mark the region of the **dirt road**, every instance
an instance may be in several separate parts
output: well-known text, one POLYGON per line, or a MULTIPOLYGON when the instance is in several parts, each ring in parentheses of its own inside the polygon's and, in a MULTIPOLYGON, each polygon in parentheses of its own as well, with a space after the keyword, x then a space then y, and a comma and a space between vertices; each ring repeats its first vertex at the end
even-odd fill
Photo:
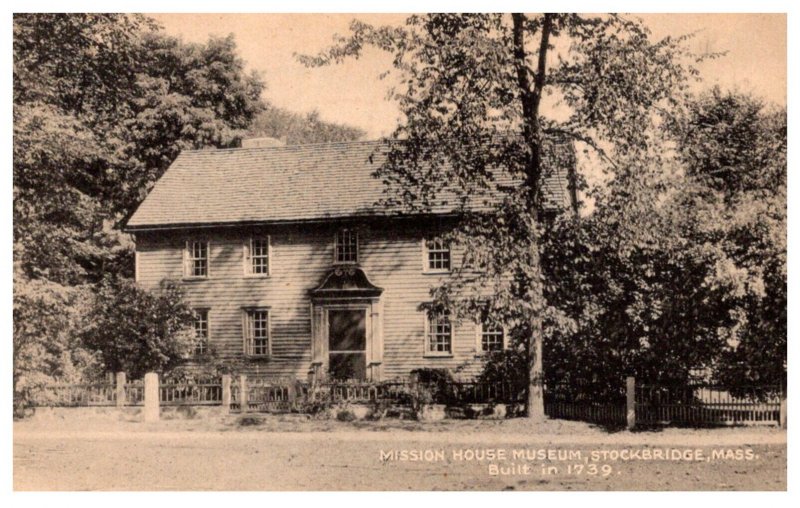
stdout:
POLYGON ((598 440, 597 435, 577 436, 490 433, 378 431, 342 427, 326 432, 267 432, 250 429, 226 431, 152 429, 146 432, 36 429, 14 427, 14 490, 786 490, 786 456, 785 433, 683 431, 679 434, 617 433, 598 440))

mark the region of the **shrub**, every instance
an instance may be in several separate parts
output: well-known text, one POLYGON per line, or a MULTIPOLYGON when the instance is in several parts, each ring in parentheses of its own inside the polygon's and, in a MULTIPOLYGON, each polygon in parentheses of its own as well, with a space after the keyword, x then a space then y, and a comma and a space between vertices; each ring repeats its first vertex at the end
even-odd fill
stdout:
POLYGON ((194 406, 188 405, 182 405, 177 407, 176 412, 181 415, 186 419, 195 419, 198 415, 198 411, 194 406))
POLYGON ((416 376, 418 383, 416 393, 412 394, 413 401, 412 402, 416 409, 423 405, 432 404, 446 404, 455 402, 455 394, 453 393, 452 384, 454 381, 452 374, 448 369, 426 368, 416 369, 411 371, 412 376, 416 376))
POLYGON ((160 292, 150 292, 125 279, 107 278, 101 283, 89 314, 88 325, 83 334, 84 343, 89 348, 99 351, 107 369, 111 371, 126 371, 131 379, 139 378, 149 371, 168 371, 179 365, 193 349, 194 343, 192 328, 193 312, 184 301, 182 292, 178 284, 168 280, 162 281, 160 292))
POLYGON ((258 426, 264 424, 264 418, 256 416, 241 416, 237 421, 238 426, 258 426))
POLYGON ((509 349, 490 353, 486 356, 482 371, 477 378, 480 383, 497 384, 503 383, 510 388, 511 394, 519 400, 523 397, 527 389, 528 371, 527 358, 524 352, 517 349, 509 349))
POLYGON ((356 415, 349 409, 342 409, 337 412, 336 417, 337 420, 343 422, 351 422, 357 419, 356 415))

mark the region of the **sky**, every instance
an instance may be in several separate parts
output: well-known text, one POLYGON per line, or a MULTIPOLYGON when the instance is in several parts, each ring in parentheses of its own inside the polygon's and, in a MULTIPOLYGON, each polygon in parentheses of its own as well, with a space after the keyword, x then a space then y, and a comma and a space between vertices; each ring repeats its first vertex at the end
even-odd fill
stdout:
MULTIPOLYGON (((258 71, 268 86, 263 97, 278 107, 301 113, 317 110, 323 120, 356 126, 367 132, 367 138, 376 138, 391 132, 399 117, 397 106, 386 100, 389 84, 378 76, 390 67, 390 56, 373 49, 357 60, 321 68, 306 68, 296 60, 294 54, 313 54, 330 45, 335 34, 347 35, 350 22, 354 17, 375 24, 402 24, 406 14, 185 14, 149 14, 163 25, 167 33, 179 36, 187 42, 205 42, 210 35, 224 36, 233 33, 247 69, 258 71)), ((749 92, 780 105, 786 105, 786 16, 782 14, 640 14, 656 38, 697 32, 689 47, 696 52, 728 52, 725 57, 700 64, 704 87, 714 84, 749 92)))

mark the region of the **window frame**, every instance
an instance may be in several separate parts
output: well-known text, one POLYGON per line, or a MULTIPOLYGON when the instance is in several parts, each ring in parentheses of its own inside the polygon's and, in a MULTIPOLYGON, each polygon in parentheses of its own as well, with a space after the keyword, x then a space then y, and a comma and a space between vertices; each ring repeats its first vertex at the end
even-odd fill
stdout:
POLYGON ((211 244, 210 240, 204 239, 189 239, 185 241, 183 253, 183 280, 197 280, 208 279, 211 275, 210 264, 211 244), (203 259, 201 258, 193 258, 194 243, 205 243, 205 275, 195 275, 193 261, 196 259, 203 259))
MULTIPOLYGON (((451 246, 440 239, 426 237, 421 239, 422 251, 423 274, 447 274, 452 273, 453 267, 453 259, 451 246), (446 245, 446 251, 448 254, 448 262, 449 268, 431 268, 430 252, 433 250, 429 248, 428 244, 436 241, 440 242, 444 245, 446 245)), ((445 251, 445 247, 441 249, 434 249, 441 252, 445 251)))
POLYGON ((242 324, 243 348, 244 356, 248 358, 268 358, 272 357, 272 339, 273 341, 271 321, 272 313, 270 307, 243 307, 243 313, 242 324), (267 344, 265 353, 255 353, 255 337, 250 335, 251 330, 255 330, 253 317, 253 327, 251 328, 251 318, 256 312, 266 312, 266 324, 267 344))
POLYGON ((350 227, 343 227, 336 230, 334 234, 333 257, 333 265, 357 265, 359 262, 360 237, 358 229, 350 227), (348 232, 352 235, 354 235, 355 241, 354 251, 355 259, 351 261, 340 261, 338 258, 340 241, 339 237, 343 232, 348 232))
POLYGON ((476 355, 483 356, 498 351, 503 351, 507 349, 508 339, 508 330, 505 325, 501 325, 499 328, 502 333, 502 344, 500 350, 483 350, 483 339, 485 323, 480 321, 475 324, 476 342, 476 355))
POLYGON ((454 354, 454 328, 453 323, 449 317, 449 313, 443 313, 432 314, 429 312, 424 312, 424 332, 423 357, 432 358, 451 358, 454 354), (449 351, 436 351, 431 349, 432 324, 432 320, 441 316, 445 316, 447 319, 447 323, 449 326, 449 351))
POLYGON ((193 323, 193 327, 195 334, 194 341, 195 339, 195 345, 192 354, 193 357, 199 357, 209 353, 211 333, 210 332, 210 308, 206 307, 197 307, 192 309, 195 314, 198 315, 204 314, 205 328, 205 334, 203 351, 198 352, 197 342, 197 327, 198 321, 202 322, 203 320, 198 320, 196 317, 193 323))
MULTIPOLYGON (((243 272, 245 277, 252 278, 266 278, 272 276, 272 250, 271 235, 251 235, 246 242, 243 242, 243 272), (267 269, 266 273, 254 273, 253 268, 253 260, 255 259, 253 255, 253 243, 258 240, 265 240, 267 243, 267 252, 266 256, 267 264, 267 269)), ((259 258, 263 258, 265 256, 259 256, 259 258)))

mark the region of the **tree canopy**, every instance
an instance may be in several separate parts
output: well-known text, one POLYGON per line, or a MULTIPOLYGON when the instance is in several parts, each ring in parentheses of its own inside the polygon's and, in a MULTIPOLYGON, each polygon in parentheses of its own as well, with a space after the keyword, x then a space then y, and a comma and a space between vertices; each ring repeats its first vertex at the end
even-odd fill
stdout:
POLYGON ((748 95, 714 89, 690 100, 677 128, 674 173, 661 169, 659 178, 642 181, 613 181, 597 200, 595 210, 586 217, 560 220, 548 231, 544 251, 545 272, 551 281, 548 303, 560 311, 570 326, 550 326, 546 336, 549 377, 557 379, 581 379, 607 386, 619 384, 621 378, 630 374, 648 382, 683 383, 693 380, 717 381, 732 389, 748 385, 780 387, 786 380, 786 111, 768 108, 748 95), (647 199, 630 199, 632 192, 647 199))
POLYGON ((322 121, 318 112, 314 111, 303 115, 272 106, 268 106, 265 110, 256 117, 249 128, 248 133, 249 137, 271 137, 285 140, 285 144, 292 145, 314 143, 321 143, 359 140, 365 136, 365 132, 361 129, 342 124, 332 123, 322 121))
MULTIPOLYGON (((317 55, 301 57, 307 65, 324 65, 359 55, 367 45, 391 52, 399 83, 394 95, 405 117, 393 134, 389 159, 376 173, 387 183, 393 198, 417 209, 427 209, 449 198, 460 206, 460 223, 445 239, 465 246, 465 255, 454 279, 434 291, 435 305, 447 307, 456 318, 477 319, 483 315, 512 326, 523 341, 529 367, 528 415, 542 417, 542 342, 544 321, 570 322, 559 308, 548 305, 546 296, 556 291, 542 275, 541 253, 543 182, 554 165, 547 161, 548 145, 569 141, 592 153, 599 167, 625 182, 657 177, 664 160, 660 148, 688 92, 689 83, 696 73, 683 37, 653 40, 646 26, 638 20, 616 15, 590 16, 571 14, 429 14, 409 17, 402 27, 376 27, 354 20, 350 34, 317 55), (488 212, 474 213, 474 204, 498 178, 499 171, 510 173, 514 183, 500 187, 504 198, 488 212)), ((650 197, 633 193, 626 196, 634 203, 650 197)))
MULTIPOLYGON (((76 364, 97 363, 98 357, 76 338, 87 324, 83 318, 106 276, 133 278, 133 243, 120 228, 181 150, 211 147, 236 147, 255 121, 275 110, 261 97, 266 85, 259 75, 246 72, 233 37, 213 37, 203 44, 188 43, 164 33, 151 19, 140 15, 104 14, 15 14, 13 22, 13 181, 15 386, 19 376, 61 377, 76 364)), ((324 123, 313 117, 296 121, 292 127, 277 122, 273 135, 281 136, 302 130, 304 141, 359 135, 356 129, 324 123)), ((86 367, 85 373, 90 376, 97 370, 86 367)))

